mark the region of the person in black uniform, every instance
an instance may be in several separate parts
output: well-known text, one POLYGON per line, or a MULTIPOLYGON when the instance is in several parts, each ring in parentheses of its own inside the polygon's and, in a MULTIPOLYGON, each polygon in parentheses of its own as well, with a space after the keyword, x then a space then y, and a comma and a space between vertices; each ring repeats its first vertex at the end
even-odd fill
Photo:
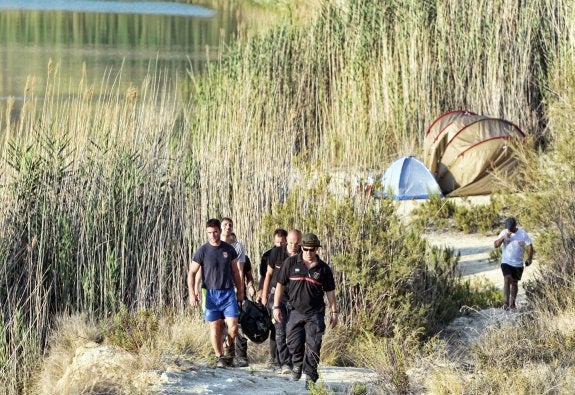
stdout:
MULTIPOLYGON (((240 324, 235 341, 235 347, 236 367, 245 367, 249 365, 247 353, 248 343, 248 339, 244 334, 240 324)), ((245 283, 244 286, 247 291, 248 295, 252 298, 255 293, 254 286, 254 281, 252 273, 252 268, 251 261, 248 255, 245 255, 244 272, 243 270, 245 283)))
MULTIPOLYGON (((264 297, 262 293, 263 292, 264 284, 268 267, 268 259, 271 253, 275 249, 286 245, 288 232, 282 228, 276 228, 273 234, 274 247, 264 252, 261 258, 259 270, 259 285, 257 295, 257 302, 262 303, 268 308, 268 312, 271 317, 272 313, 271 309, 263 302, 269 297, 267 292, 264 297)), ((279 370, 281 373, 281 361, 277 349, 275 324, 271 328, 269 338, 269 350, 270 354, 269 363, 269 367, 275 370, 279 370)), ((284 337, 284 343, 285 341, 285 335, 284 337)))
POLYGON ((265 279, 268 266, 268 258, 272 250, 276 247, 280 247, 286 245, 288 232, 282 228, 275 229, 273 234, 274 246, 268 250, 264 252, 262 256, 260 261, 259 272, 259 284, 257 295, 258 302, 261 301, 262 297, 261 291, 263 290, 264 281, 265 279))
POLYGON ((287 289, 284 290, 279 302, 275 301, 275 286, 272 285, 277 283, 277 275, 286 259, 291 256, 297 255, 300 251, 300 243, 302 236, 301 232, 296 229, 291 229, 287 236, 287 245, 273 248, 268 259, 268 266, 264 283, 262 296, 262 301, 267 307, 273 316, 273 307, 278 306, 284 319, 281 321, 275 321, 274 326, 276 339, 277 357, 280 366, 279 371, 282 374, 289 374, 292 370, 291 355, 288 348, 286 338, 286 325, 289 318, 287 307, 288 298, 287 289))
POLYGON ((274 298, 273 314, 276 321, 280 321, 284 318, 282 314, 280 304, 284 288, 287 287, 291 309, 287 326, 287 344, 292 357, 292 379, 297 381, 301 378, 302 372, 306 374, 306 388, 309 389, 318 379, 318 367, 323 334, 325 330, 325 312, 324 293, 327 297, 330 310, 330 326, 335 327, 338 322, 338 315, 335 291, 335 282, 331 268, 317 256, 316 251, 321 245, 317 236, 311 233, 307 233, 302 236, 300 245, 302 252, 286 259, 278 273, 277 282, 274 298))

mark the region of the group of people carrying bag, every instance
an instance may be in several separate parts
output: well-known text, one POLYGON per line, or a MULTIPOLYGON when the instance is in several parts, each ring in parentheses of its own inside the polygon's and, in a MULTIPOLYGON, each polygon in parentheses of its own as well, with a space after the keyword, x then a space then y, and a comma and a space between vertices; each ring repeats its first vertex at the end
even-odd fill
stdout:
MULTIPOLYGON (((266 306, 273 323, 270 335, 270 365, 281 374, 290 374, 294 381, 301 379, 302 373, 306 375, 306 389, 318 380, 318 367, 323 334, 326 328, 325 319, 326 308, 324 300, 326 295, 329 306, 329 323, 333 328, 339 322, 335 293, 335 280, 331 269, 317 254, 317 250, 322 245, 314 233, 303 234, 297 229, 290 230, 276 229, 274 233, 274 247, 262 255, 257 303, 266 306)), ((255 293, 251 264, 246 265, 247 259, 244 248, 233 236, 233 221, 225 217, 221 222, 217 219, 209 219, 206 224, 207 241, 194 254, 188 272, 189 303, 193 307, 203 306, 204 316, 210 327, 210 341, 217 359, 216 367, 228 367, 235 366, 247 366, 247 341, 244 336, 248 331, 248 337, 255 341, 266 338, 253 331, 257 325, 244 318, 255 312, 253 303, 245 300, 246 288, 249 296, 253 297, 255 293), (240 317, 244 330, 237 324, 240 317)))

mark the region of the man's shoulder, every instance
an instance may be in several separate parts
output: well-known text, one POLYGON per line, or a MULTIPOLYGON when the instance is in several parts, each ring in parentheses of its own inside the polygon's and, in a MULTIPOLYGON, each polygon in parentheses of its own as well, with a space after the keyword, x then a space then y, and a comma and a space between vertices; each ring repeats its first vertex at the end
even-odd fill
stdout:
POLYGON ((322 267, 325 270, 332 271, 331 266, 326 262, 320 258, 318 256, 318 265, 322 267))
POLYGON ((288 265, 291 264, 295 264, 301 261, 302 261, 301 256, 301 254, 297 254, 290 256, 289 256, 284 260, 284 264, 288 265))
POLYGON ((221 241, 219 246, 218 247, 224 250, 228 251, 232 251, 237 254, 236 251, 236 249, 230 244, 224 241, 221 241))
POLYGON ((529 234, 523 228, 519 228, 518 231, 523 239, 530 240, 531 240, 529 234))
POLYGON ((262 255, 262 260, 268 259, 266 258, 269 257, 274 247, 271 248, 265 251, 262 255))
POLYGON ((206 250, 207 250, 210 245, 207 241, 206 243, 202 244, 196 251, 198 252, 202 252, 206 250))
POLYGON ((286 251, 284 246, 274 246, 270 251, 269 257, 274 259, 278 257, 280 257, 286 253, 285 251, 286 251))

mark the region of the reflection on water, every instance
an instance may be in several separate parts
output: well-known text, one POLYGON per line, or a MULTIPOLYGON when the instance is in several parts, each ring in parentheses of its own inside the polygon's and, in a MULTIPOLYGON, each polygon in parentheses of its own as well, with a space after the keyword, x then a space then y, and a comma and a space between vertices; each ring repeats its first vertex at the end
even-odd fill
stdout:
POLYGON ((221 9, 215 10, 187 4, 168 2, 72 1, 46 1, 0 0, 0 8, 35 4, 35 9, 4 10, 0 11, 0 98, 11 97, 17 98, 26 95, 24 91, 28 77, 34 75, 36 83, 35 95, 40 95, 46 82, 49 59, 59 67, 62 95, 74 94, 83 75, 84 64, 89 82, 98 87, 104 75, 108 74, 113 79, 121 71, 121 86, 139 85, 149 70, 168 70, 173 75, 184 75, 189 68, 199 73, 205 68, 208 52, 215 59, 221 42, 227 42, 237 33, 240 14, 232 2, 224 2, 221 9), (44 11, 42 7, 59 7, 65 5, 72 11, 44 11), (185 15, 159 15, 160 11, 173 14, 175 9, 182 13, 185 8, 190 13, 185 15), (130 8, 134 13, 121 13, 113 8, 122 6, 130 8), (148 13, 155 9, 154 16, 148 13))
POLYGON ((169 2, 146 2, 138 1, 134 2, 118 1, 61 0, 42 1, 32 0, 0 0, 0 10, 21 10, 44 11, 61 11, 84 12, 111 13, 143 14, 158 15, 174 15, 185 16, 212 17, 216 12, 205 7, 194 5, 169 2))

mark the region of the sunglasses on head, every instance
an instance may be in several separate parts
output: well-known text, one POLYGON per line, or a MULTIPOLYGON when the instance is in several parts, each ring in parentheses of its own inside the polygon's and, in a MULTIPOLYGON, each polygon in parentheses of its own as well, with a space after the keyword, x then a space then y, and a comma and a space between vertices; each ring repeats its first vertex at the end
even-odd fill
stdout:
POLYGON ((311 248, 302 247, 302 250, 306 252, 315 251, 315 248, 311 247, 311 248))

